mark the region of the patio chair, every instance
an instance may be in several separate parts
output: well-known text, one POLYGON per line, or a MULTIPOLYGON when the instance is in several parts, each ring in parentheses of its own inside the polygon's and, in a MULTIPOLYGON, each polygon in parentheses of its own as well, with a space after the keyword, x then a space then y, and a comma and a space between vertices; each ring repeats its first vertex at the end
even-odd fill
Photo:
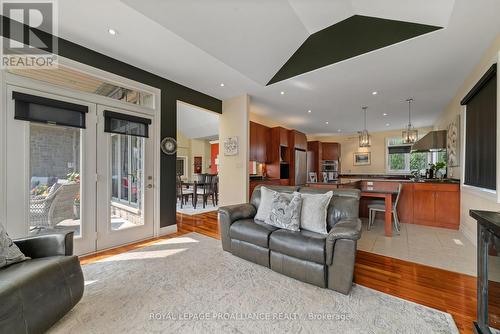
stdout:
POLYGON ((62 221, 68 219, 74 219, 74 202, 77 195, 80 190, 80 184, 74 183, 64 184, 51 188, 48 195, 43 198, 39 196, 32 198, 30 202, 30 225, 36 228, 52 228, 62 221))

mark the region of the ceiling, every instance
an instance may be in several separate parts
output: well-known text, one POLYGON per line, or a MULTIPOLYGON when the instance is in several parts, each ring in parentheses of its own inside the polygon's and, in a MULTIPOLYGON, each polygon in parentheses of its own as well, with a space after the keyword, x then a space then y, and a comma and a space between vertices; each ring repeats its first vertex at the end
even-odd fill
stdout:
POLYGON ((251 97, 251 111, 270 118, 309 134, 350 133, 356 132, 362 125, 361 105, 368 105, 368 130, 375 131, 402 128, 407 121, 407 106, 405 99, 412 96, 415 100, 412 119, 416 127, 431 126, 448 103, 500 30, 500 21, 496 15, 500 10, 500 1, 492 0, 256 0, 150 0, 146 2, 138 0, 90 0, 84 1, 67 0, 59 2, 59 36, 221 99, 248 93, 251 97), (267 86, 266 84, 310 35, 354 15, 360 15, 439 26, 443 29, 367 53, 267 86), (108 34, 109 27, 114 29, 119 33, 114 36, 108 34))
POLYGON ((219 132, 219 114, 187 104, 178 101, 177 106, 177 130, 181 132, 186 137, 190 139, 194 139, 217 140, 219 132))

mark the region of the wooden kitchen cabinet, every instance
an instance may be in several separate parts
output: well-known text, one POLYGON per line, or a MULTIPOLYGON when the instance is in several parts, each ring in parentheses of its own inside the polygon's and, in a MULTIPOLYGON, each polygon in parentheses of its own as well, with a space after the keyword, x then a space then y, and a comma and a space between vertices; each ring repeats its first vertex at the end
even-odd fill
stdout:
POLYGON ((292 148, 298 149, 306 151, 307 149, 307 139, 305 134, 296 130, 290 130, 289 143, 290 144, 291 144, 292 148))
POLYGON ((460 224, 460 190, 458 184, 446 184, 431 183, 427 184, 414 184, 413 201, 413 223, 418 224, 439 227, 454 229, 458 229, 460 224))
POLYGON ((338 143, 327 143, 323 142, 322 144, 321 142, 322 150, 322 160, 339 160, 340 156, 340 144, 338 143))
POLYGON ((270 129, 263 125, 254 122, 250 122, 250 145, 249 160, 264 163, 268 161, 267 147, 270 140, 270 129))

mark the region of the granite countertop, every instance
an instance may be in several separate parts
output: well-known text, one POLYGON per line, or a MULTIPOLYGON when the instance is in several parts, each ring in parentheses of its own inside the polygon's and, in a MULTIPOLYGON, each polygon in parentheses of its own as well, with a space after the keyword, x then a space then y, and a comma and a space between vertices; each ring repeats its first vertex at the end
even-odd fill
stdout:
POLYGON ((441 179, 443 180, 435 179, 422 179, 418 181, 410 179, 381 179, 383 178, 375 179, 370 178, 368 179, 360 179, 363 181, 387 182, 398 182, 419 183, 427 183, 448 184, 460 184, 460 180, 456 179, 441 179))
POLYGON ((309 182, 306 184, 312 184, 331 185, 338 185, 354 183, 360 181, 360 179, 346 178, 340 178, 338 179, 333 181, 325 182, 314 182, 316 183, 309 182))

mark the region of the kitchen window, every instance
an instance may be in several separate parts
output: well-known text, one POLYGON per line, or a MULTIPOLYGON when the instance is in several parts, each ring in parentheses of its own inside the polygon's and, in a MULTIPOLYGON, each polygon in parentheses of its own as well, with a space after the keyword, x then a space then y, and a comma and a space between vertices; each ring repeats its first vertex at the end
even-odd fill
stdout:
POLYGON ((412 171, 420 171, 422 172, 430 166, 428 165, 443 161, 447 161, 447 156, 445 151, 433 152, 411 152, 411 144, 404 144, 401 137, 386 138, 386 158, 387 156, 386 169, 387 173, 395 174, 399 173, 404 174, 408 174, 412 171))

